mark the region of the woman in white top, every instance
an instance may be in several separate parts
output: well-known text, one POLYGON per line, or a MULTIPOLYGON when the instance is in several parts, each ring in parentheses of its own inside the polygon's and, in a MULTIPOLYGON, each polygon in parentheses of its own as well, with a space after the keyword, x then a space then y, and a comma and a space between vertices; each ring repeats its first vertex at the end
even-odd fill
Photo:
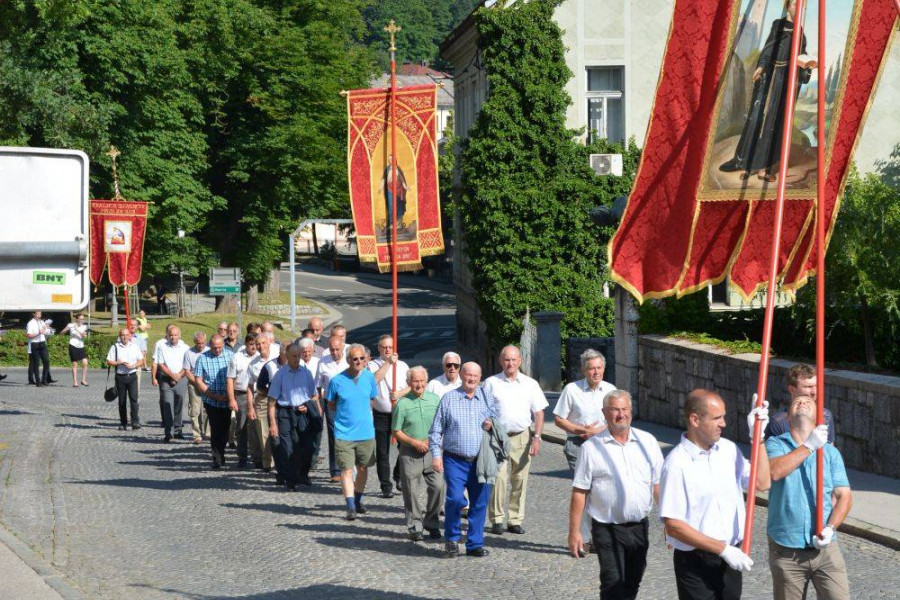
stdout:
POLYGON ((72 363, 73 383, 73 387, 78 387, 79 383, 78 376, 78 363, 81 362, 82 366, 82 372, 81 385, 88 386, 86 379, 88 366, 88 361, 84 341, 88 331, 84 314, 80 313, 75 315, 75 320, 69 323, 59 334, 69 333, 69 356, 72 363))

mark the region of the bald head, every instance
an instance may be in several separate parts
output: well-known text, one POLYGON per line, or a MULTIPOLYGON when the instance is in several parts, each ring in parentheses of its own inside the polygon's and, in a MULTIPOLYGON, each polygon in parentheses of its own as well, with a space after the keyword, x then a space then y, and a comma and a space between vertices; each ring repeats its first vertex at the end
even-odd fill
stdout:
POLYGON ((509 378, 515 378, 518 374, 521 363, 521 354, 519 348, 513 345, 508 345, 502 349, 499 358, 501 366, 505 375, 509 378))

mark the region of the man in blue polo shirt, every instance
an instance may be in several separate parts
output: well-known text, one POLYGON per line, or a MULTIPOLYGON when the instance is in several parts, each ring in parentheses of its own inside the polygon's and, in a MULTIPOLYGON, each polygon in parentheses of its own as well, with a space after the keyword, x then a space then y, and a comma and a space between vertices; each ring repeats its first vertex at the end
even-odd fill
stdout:
POLYGON ((790 430, 767 440, 766 449, 769 456, 772 485, 769 495, 768 521, 769 561, 776 600, 802 600, 808 582, 812 582, 820 600, 850 600, 849 587, 845 564, 835 537, 835 531, 845 519, 852 505, 852 494, 840 452, 831 444, 826 443, 828 436, 827 425, 816 426, 816 403, 810 396, 802 395, 794 397, 788 411, 790 430), (816 490, 816 452, 824 448, 824 526, 821 532, 815 532, 816 490))
POLYGON ((355 520, 358 514, 366 514, 362 502, 367 476, 367 468, 375 464, 375 433, 371 402, 379 396, 375 377, 366 367, 366 348, 360 344, 352 344, 349 349, 347 358, 348 368, 332 378, 328 385, 326 396, 329 410, 334 411, 335 458, 341 473, 341 487, 348 507, 347 520, 355 520), (354 465, 357 470, 356 482, 352 481, 354 465))
POLYGON ((225 449, 231 417, 231 413, 228 407, 227 387, 226 380, 229 357, 224 353, 225 339, 220 335, 214 335, 210 342, 210 349, 198 357, 193 373, 197 390, 200 394, 208 416, 213 465, 213 469, 220 469, 225 464, 225 449))

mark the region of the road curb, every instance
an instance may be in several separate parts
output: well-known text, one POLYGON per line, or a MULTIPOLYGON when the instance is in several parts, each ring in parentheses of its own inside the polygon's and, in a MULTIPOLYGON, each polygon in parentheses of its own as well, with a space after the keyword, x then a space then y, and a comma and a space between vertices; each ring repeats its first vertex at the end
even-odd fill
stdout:
MULTIPOLYGON (((896 550, 900 550, 900 532, 895 531, 874 525, 848 516, 837 531, 856 537, 896 550)), ((564 445, 567 437, 556 432, 542 432, 542 439, 550 443, 564 445)), ((768 507, 768 500, 767 495, 757 495, 755 504, 759 506, 768 507)))
POLYGON ((41 578, 45 583, 65 600, 88 600, 86 596, 69 582, 65 576, 57 571, 46 561, 38 556, 23 542, 7 529, 4 524, 0 523, 0 542, 8 548, 41 578))

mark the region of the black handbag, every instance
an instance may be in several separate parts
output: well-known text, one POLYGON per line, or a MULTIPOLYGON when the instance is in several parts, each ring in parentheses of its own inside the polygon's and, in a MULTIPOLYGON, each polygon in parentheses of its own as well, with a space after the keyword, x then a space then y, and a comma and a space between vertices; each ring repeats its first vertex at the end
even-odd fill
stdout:
MULTIPOLYGON (((111 367, 109 364, 107 367, 107 386, 104 392, 104 400, 107 402, 111 402, 117 399, 118 394, 116 386, 114 384, 111 388, 109 385, 109 380, 111 367)), ((115 350, 115 359, 117 363, 117 347, 114 346, 115 350)))

